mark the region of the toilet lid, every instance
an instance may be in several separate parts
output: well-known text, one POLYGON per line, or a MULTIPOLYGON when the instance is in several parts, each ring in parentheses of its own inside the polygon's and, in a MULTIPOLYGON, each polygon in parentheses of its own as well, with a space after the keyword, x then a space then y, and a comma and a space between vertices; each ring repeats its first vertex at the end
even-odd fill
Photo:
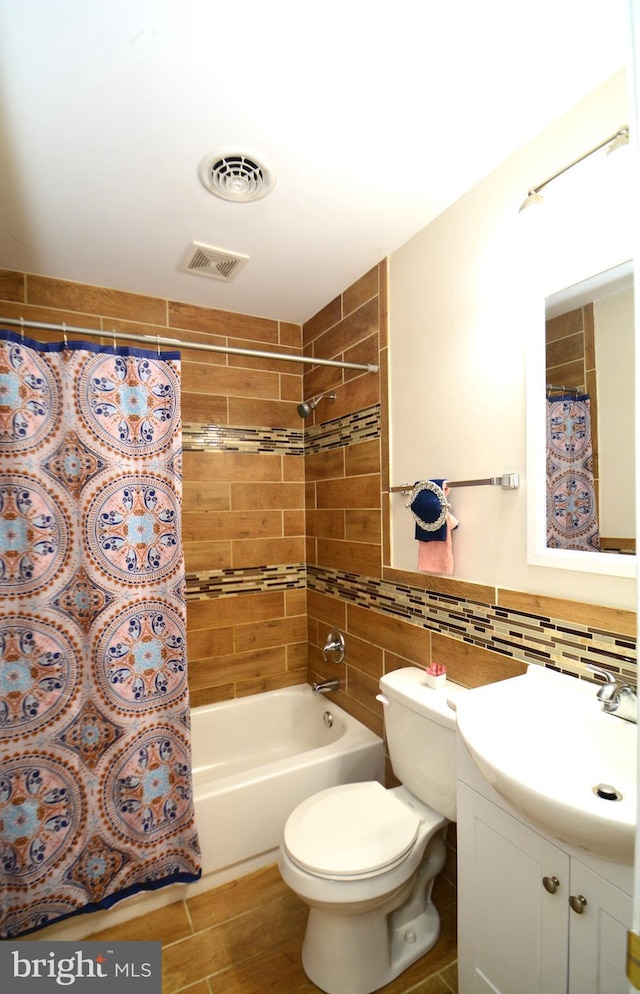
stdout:
POLYGON ((298 806, 286 822, 284 833, 284 844, 291 858, 302 867, 316 874, 332 876, 362 876, 381 870, 399 862, 414 844, 421 821, 420 817, 376 781, 335 786, 313 795, 298 806))

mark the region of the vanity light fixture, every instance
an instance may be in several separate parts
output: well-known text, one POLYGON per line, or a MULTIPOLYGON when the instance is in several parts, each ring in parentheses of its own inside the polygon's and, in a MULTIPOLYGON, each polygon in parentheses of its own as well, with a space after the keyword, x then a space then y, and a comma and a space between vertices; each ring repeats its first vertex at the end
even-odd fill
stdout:
POLYGON ((544 198, 540 191, 553 181, 595 153, 606 147, 608 154, 628 144, 630 139, 628 126, 623 126, 618 131, 596 146, 577 158, 535 187, 529 190, 527 196, 519 209, 520 212, 531 205, 544 202, 544 198))

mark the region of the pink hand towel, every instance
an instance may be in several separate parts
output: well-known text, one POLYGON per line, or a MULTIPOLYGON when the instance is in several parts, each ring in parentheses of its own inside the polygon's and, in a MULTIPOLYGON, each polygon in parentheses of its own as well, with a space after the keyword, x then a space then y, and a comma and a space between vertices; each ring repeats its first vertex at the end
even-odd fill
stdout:
MULTIPOLYGON (((452 546, 452 532, 458 525, 458 520, 448 511, 446 521, 447 527, 445 541, 418 542, 418 569, 425 572, 448 575, 453 574, 454 566, 452 546)), ((445 494, 449 491, 447 487, 445 494)))

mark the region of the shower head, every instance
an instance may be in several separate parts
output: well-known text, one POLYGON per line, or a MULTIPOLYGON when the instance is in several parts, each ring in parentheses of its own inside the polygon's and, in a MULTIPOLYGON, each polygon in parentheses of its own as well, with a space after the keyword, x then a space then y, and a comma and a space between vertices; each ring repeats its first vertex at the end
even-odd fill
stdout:
POLYGON ((309 401, 304 401, 297 406, 297 412, 301 418, 306 419, 315 409, 323 398, 325 398, 332 402, 336 400, 336 394, 334 392, 321 395, 309 401))

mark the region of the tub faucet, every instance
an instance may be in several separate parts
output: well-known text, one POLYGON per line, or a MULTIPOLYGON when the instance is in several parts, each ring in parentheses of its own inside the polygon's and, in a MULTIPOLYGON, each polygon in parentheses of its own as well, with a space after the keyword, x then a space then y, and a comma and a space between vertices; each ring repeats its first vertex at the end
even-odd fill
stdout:
POLYGON ((619 684, 611 672, 600 668, 592 664, 587 664, 587 668, 604 679, 605 683, 600 686, 597 693, 597 697, 602 703, 602 710, 625 720, 637 723, 638 719, 637 713, 638 709, 637 694, 637 689, 630 684, 625 682, 619 684))
POLYGON ((330 692, 339 689, 340 683, 339 679, 330 679, 322 682, 314 682, 312 686, 312 691, 314 695, 330 692))

